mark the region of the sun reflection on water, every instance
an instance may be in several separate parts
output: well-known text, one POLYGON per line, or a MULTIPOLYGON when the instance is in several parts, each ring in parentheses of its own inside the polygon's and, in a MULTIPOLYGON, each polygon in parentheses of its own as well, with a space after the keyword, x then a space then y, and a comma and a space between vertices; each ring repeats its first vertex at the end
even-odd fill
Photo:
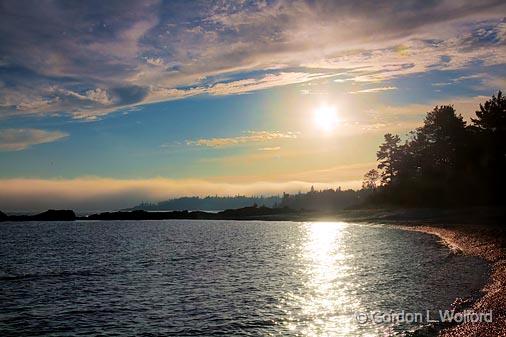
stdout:
POLYGON ((301 336, 352 336, 357 327, 352 319, 354 311, 359 305, 350 294, 349 274, 351 269, 349 263, 350 257, 345 254, 345 243, 343 239, 346 230, 347 224, 339 222, 316 222, 304 224, 305 237, 299 258, 303 261, 300 273, 304 280, 304 289, 296 294, 289 294, 293 307, 300 308, 296 312, 292 312, 287 327, 301 336))

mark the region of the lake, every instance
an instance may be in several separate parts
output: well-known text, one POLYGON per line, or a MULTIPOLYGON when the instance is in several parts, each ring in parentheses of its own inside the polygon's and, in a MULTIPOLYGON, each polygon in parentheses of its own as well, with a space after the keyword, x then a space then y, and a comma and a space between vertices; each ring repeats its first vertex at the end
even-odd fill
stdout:
POLYGON ((383 336, 402 334, 418 329, 424 322, 358 322, 356 313, 389 312, 423 312, 448 308, 456 298, 469 296, 481 289, 488 277, 489 266, 481 259, 452 253, 432 235, 376 226, 336 222, 193 221, 166 220, 162 221, 58 222, 4 223, 0 228, 0 335, 66 336, 70 335, 225 336, 383 336))

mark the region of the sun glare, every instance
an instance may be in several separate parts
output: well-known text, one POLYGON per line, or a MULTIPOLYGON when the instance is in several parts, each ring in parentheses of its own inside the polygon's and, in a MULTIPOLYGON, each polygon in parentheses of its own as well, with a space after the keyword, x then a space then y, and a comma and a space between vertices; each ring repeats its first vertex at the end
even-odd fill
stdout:
POLYGON ((336 109, 334 106, 326 105, 326 104, 320 106, 314 110, 314 121, 317 128, 327 133, 332 132, 337 126, 339 122, 339 118, 338 118, 336 109))

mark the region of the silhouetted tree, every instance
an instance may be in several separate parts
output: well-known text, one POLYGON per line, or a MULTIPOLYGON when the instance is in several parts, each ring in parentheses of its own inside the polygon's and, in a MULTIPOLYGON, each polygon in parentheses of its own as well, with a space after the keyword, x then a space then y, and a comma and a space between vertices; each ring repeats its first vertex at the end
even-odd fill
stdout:
POLYGON ((371 169, 364 175, 364 179, 362 184, 362 188, 368 190, 376 190, 380 176, 379 172, 375 169, 371 169))
POLYGON ((432 111, 428 113, 424 121, 424 126, 417 130, 417 135, 418 145, 423 147, 417 151, 423 151, 429 167, 435 171, 444 172, 448 172, 455 168, 457 161, 458 149, 465 140, 466 130, 465 131, 466 124, 461 116, 457 115, 453 106, 436 106, 432 111))
MULTIPOLYGON (((416 186, 419 198, 427 199, 428 203, 443 204, 453 201, 458 202, 456 195, 461 196, 461 194, 455 194, 455 189, 460 189, 462 175, 459 171, 465 167, 464 161, 466 150, 466 124, 461 116, 457 114, 453 106, 436 106, 432 111, 428 112, 422 127, 416 130, 414 138, 407 147, 411 148, 409 152, 412 160, 410 173, 413 182, 416 186)), ((418 204, 424 200, 417 200, 418 204)))
POLYGON ((383 185, 391 184, 395 178, 398 172, 400 157, 401 150, 399 145, 400 141, 400 137, 397 135, 393 135, 389 133, 384 136, 385 142, 381 145, 379 150, 377 153, 378 167, 381 171, 381 181, 383 185))
POLYGON ((500 90, 497 95, 498 96, 493 95, 491 99, 480 105, 480 110, 475 112, 477 118, 473 118, 471 119, 475 126, 484 131, 490 132, 491 133, 498 134, 506 132, 506 98, 502 96, 502 92, 500 90))
POLYGON ((479 178, 481 185, 481 196, 486 199, 490 203, 505 203, 506 199, 505 195, 506 189, 506 99, 499 90, 497 96, 493 95, 491 99, 480 105, 480 109, 475 112, 477 118, 472 119, 474 126, 473 125, 474 137, 473 158, 476 164, 476 171, 480 173, 479 178))

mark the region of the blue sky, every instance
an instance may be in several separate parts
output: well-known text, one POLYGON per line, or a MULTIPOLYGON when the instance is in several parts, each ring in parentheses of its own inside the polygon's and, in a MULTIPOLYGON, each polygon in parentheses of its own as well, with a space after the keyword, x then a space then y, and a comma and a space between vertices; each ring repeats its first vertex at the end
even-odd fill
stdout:
POLYGON ((179 195, 228 194, 270 194, 305 189, 314 184, 319 187, 359 187, 362 174, 375 166, 375 152, 385 132, 404 134, 419 125, 425 113, 437 104, 452 104, 468 119, 483 100, 505 87, 506 5, 501 1, 352 2, 282 1, 160 1, 89 1, 85 2, 47 1, 1 1, 0 7, 0 209, 17 210, 64 206, 82 209, 122 207, 144 200, 158 200, 179 195), (330 132, 318 127, 313 118, 320 106, 330 106, 338 121, 330 132))

